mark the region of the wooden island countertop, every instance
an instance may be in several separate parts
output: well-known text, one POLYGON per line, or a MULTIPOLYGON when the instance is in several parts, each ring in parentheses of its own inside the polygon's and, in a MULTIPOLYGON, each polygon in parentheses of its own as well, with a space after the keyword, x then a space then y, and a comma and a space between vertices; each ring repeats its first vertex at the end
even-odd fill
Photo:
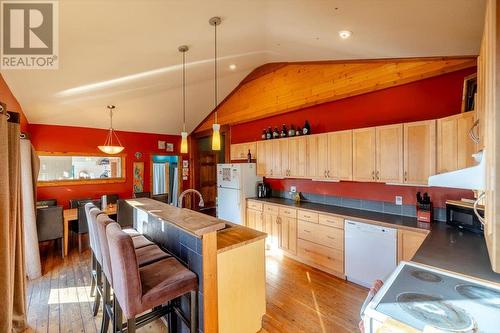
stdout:
POLYGON ((217 252, 220 253, 226 251, 258 241, 267 237, 267 234, 247 227, 227 222, 226 221, 228 227, 222 230, 219 230, 217 234, 217 252))

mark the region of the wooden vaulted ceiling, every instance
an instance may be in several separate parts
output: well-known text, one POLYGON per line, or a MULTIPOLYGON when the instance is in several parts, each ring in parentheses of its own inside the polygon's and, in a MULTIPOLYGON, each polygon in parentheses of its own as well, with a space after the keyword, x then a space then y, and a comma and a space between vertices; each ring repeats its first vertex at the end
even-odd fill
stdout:
MULTIPOLYGON (((286 63, 274 63, 261 66, 248 75, 218 106, 218 122, 222 125, 230 125, 246 122, 300 109, 306 107, 396 86, 470 67, 476 66, 476 57, 440 57, 434 58, 400 59, 377 60, 286 63)), ((194 132, 200 132, 210 129, 214 121, 214 110, 198 126, 194 132)))

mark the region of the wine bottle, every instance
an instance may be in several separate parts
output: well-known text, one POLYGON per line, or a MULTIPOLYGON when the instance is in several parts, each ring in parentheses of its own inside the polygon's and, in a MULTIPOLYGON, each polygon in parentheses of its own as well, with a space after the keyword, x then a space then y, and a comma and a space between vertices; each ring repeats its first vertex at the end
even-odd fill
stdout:
POLYGON ((289 130, 288 132, 288 136, 291 137, 295 136, 295 134, 296 136, 295 129, 294 125, 291 125, 289 130))
POLYGON ((266 140, 267 134, 266 135, 266 130, 264 127, 261 137, 262 140, 266 140))
POLYGON ((295 133, 296 136, 299 136, 303 134, 302 131, 301 127, 299 126, 297 126, 295 133))
POLYGON ((251 163, 252 157, 250 150, 249 148, 247 156, 247 162, 250 163, 251 163))
POLYGON ((280 135, 281 138, 287 137, 287 129, 285 123, 284 125, 283 123, 282 128, 280 135))
POLYGON ((311 134, 310 124, 309 124, 308 120, 306 120, 303 128, 303 131, 302 131, 304 135, 308 135, 311 134))
POLYGON ((273 132, 273 139, 279 138, 279 133, 278 128, 276 125, 273 132))
POLYGON ((272 139, 272 132, 271 127, 268 127, 266 134, 266 140, 272 139))

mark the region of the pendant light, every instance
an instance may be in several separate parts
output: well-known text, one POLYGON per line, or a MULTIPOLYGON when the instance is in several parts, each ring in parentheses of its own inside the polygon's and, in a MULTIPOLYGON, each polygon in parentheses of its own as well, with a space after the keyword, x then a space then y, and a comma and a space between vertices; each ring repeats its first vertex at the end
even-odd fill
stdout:
POLYGON ((120 141, 118 137, 113 128, 113 114, 115 107, 114 105, 108 105, 107 108, 109 109, 110 115, 110 128, 105 142, 103 146, 98 146, 98 149, 107 154, 117 154, 124 150, 124 147, 122 146, 120 141), (116 140, 118 145, 114 145, 113 143, 114 137, 116 140))
POLYGON ((215 105, 214 119, 212 139, 212 150, 218 151, 221 149, 220 130, 220 124, 218 124, 217 114, 218 100, 218 83, 217 78, 218 80, 217 65, 217 26, 221 24, 221 17, 212 17, 209 21, 210 25, 214 26, 215 37, 214 41, 214 65, 215 85, 214 89, 215 105))
POLYGON ((189 49, 187 45, 181 45, 183 46, 179 46, 178 50, 182 53, 182 60, 183 64, 182 71, 182 93, 183 99, 182 103, 183 115, 183 129, 181 133, 181 146, 180 151, 183 155, 188 153, 188 146, 187 137, 188 133, 186 131, 186 112, 185 108, 186 100, 186 96, 185 89, 186 91, 185 74, 185 66, 186 68, 185 59, 185 55, 186 53, 189 49))

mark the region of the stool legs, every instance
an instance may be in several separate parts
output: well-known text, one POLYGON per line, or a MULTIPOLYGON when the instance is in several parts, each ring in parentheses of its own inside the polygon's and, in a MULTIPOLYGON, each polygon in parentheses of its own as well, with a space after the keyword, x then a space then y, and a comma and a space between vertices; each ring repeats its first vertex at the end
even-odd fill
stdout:
POLYGON ((127 333, 135 333, 136 329, 136 319, 134 318, 127 320, 127 333))
POLYGON ((97 261, 93 252, 92 250, 91 255, 91 289, 90 293, 92 297, 95 295, 96 283, 95 277, 94 275, 96 271, 96 263, 97 261))
POLYGON ((103 291, 102 276, 102 266, 96 261, 96 271, 95 280, 96 290, 94 303, 93 310, 93 315, 96 316, 98 312, 100 306, 101 300, 101 295, 103 291))
POLYGON ((104 276, 103 297, 103 314, 101 328, 101 333, 107 333, 108 331, 110 320, 110 315, 111 311, 110 309, 111 305, 111 301, 110 290, 111 288, 108 280, 104 276))
MULTIPOLYGON (((123 327, 123 323, 122 322, 123 318, 122 314, 122 310, 116 298, 116 296, 114 296, 113 301, 113 332, 121 332, 123 327)), ((134 321, 135 323, 135 318, 134 321)))
POLYGON ((198 331, 197 322, 198 322, 197 318, 198 316, 197 295, 197 290, 192 290, 190 293, 190 333, 197 333, 198 331))

